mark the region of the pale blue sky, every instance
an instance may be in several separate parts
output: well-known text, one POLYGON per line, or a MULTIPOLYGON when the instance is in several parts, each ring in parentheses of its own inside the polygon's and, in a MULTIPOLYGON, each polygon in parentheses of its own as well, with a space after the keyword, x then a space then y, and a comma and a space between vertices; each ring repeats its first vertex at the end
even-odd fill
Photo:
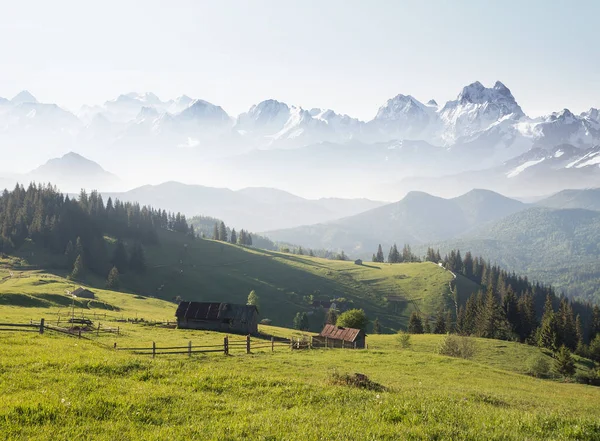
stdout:
POLYGON ((506 83, 526 112, 535 116, 568 107, 577 113, 592 106, 600 107, 599 1, 538 1, 400 1, 304 0, 299 2, 279 1, 128 1, 124 0, 82 1, 0 1, 0 96, 9 97, 26 88, 44 102, 55 102, 73 109, 84 103, 98 103, 129 91, 153 91, 164 99, 185 93, 220 105, 233 116, 262 99, 273 98, 308 108, 324 107, 369 120, 384 101, 398 93, 411 94, 424 102, 434 97, 440 104, 455 97, 463 86, 477 79, 488 86, 498 79, 506 83))

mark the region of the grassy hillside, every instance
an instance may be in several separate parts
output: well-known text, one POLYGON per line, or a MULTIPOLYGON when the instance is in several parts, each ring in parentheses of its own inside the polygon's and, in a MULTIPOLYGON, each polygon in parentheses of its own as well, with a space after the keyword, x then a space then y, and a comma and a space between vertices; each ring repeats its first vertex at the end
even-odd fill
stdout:
MULTIPOLYGON (((478 342, 478 355, 474 361, 455 359, 434 354, 432 350, 441 336, 418 336, 411 350, 399 350, 392 337, 369 338, 372 348, 364 351, 333 350, 257 352, 253 354, 174 356, 159 356, 155 359, 107 349, 93 342, 55 335, 21 334, 0 332, 0 393, 4 402, 0 412, 0 435, 6 440, 70 440, 85 437, 98 440, 135 440, 184 439, 235 440, 239 439, 288 440, 439 439, 495 440, 600 439, 600 388, 530 378, 515 372, 514 365, 521 365, 522 351, 532 352, 537 350, 519 345, 519 350, 508 352, 506 342, 478 342), (367 390, 334 383, 334 372, 340 374, 360 372, 386 389, 367 390)), ((153 338, 158 340, 157 333, 181 335, 179 330, 154 330, 153 338)), ((202 338, 203 332, 190 336, 191 331, 184 331, 186 338, 202 338)), ((217 340, 223 336, 212 332, 212 338, 217 340)))
POLYGON ((565 209, 559 210, 537 207, 519 212, 499 221, 489 224, 477 230, 447 242, 433 244, 440 247, 442 252, 459 247, 463 252, 470 250, 476 254, 484 256, 508 269, 546 283, 550 283, 559 290, 591 300, 598 301, 597 282, 600 271, 598 260, 600 256, 600 212, 579 209, 565 209))
MULTIPOLYGON (((163 230, 160 234, 160 245, 146 247, 148 270, 142 275, 127 273, 121 276, 121 282, 127 291, 171 301, 178 296, 186 300, 219 301, 245 303, 248 293, 253 289, 259 294, 261 318, 270 318, 275 325, 291 326, 295 314, 300 311, 312 312, 308 295, 321 300, 343 297, 353 302, 354 307, 364 308, 371 320, 378 316, 384 327, 395 330, 405 326, 409 315, 416 307, 425 314, 434 315, 440 308, 453 306, 449 285, 453 275, 432 263, 402 264, 378 264, 366 263, 360 266, 350 262, 337 261, 259 250, 207 240, 190 241, 188 236, 163 230), (390 295, 399 296, 402 301, 390 304, 385 297, 390 295)), ((9 279, 0 285, 0 293, 63 294, 67 282, 42 283, 39 275, 25 271, 26 279, 9 279)), ((62 257, 48 254, 28 243, 18 252, 20 259, 4 260, 5 266, 11 266, 16 273, 30 265, 49 268, 59 276, 66 274, 51 267, 59 265, 62 257)), ((466 280, 459 278, 459 293, 466 296, 478 287, 466 280)), ((323 322, 323 313, 317 311, 311 317, 311 329, 318 330, 323 322)), ((104 287, 104 280, 87 275, 85 282, 96 287, 104 287)), ((103 302, 105 297, 101 292, 98 298, 103 302)), ((110 296, 106 296, 106 303, 111 304, 110 296)))

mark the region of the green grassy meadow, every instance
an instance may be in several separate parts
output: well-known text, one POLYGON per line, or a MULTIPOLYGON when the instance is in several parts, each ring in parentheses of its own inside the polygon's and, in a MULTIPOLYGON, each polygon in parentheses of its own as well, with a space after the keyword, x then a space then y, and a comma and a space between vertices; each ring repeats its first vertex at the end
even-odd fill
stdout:
MULTIPOLYGON (((186 235, 165 231, 160 231, 160 245, 146 247, 148 269, 144 275, 129 273, 121 275, 121 283, 124 291, 171 301, 178 296, 185 300, 216 301, 245 303, 249 291, 254 290, 259 294, 261 318, 270 318, 275 325, 291 327, 293 319, 297 312, 312 310, 306 298, 311 295, 320 300, 343 297, 353 302, 354 307, 363 308, 371 319, 378 317, 384 327, 391 332, 404 327, 411 312, 417 307, 423 314, 434 316, 440 308, 454 308, 449 284, 453 275, 433 263, 383 264, 366 262, 360 266, 348 261, 336 261, 256 249, 208 240, 190 241, 186 235), (386 302, 386 296, 397 296, 402 300, 397 303, 386 302)), ((68 274, 60 268, 64 256, 50 255, 29 242, 10 261, 0 262, 16 271, 23 269, 26 277, 30 268, 42 269, 63 277, 68 274)), ((63 285, 28 286, 26 282, 16 285, 9 280, 0 285, 0 294, 8 292, 37 294, 42 293, 64 294, 63 285)), ((457 280, 459 296, 465 297, 478 288, 475 284, 459 276, 457 280)), ((81 281, 95 288, 104 288, 105 280, 89 274, 81 281)), ((323 316, 311 321, 311 330, 318 331, 323 321, 323 316)), ((111 254, 115 242, 107 238, 107 245, 111 254)))
MULTIPOLYGON (((536 379, 514 372, 515 360, 485 352, 502 341, 477 342, 480 358, 470 361, 436 355, 431 350, 440 336, 417 336, 410 350, 399 350, 391 336, 369 337, 370 350, 325 350, 293 351, 283 348, 251 354, 178 355, 150 357, 107 349, 96 342, 49 333, 45 335, 5 332, 0 334, 0 391, 3 401, 0 411, 0 434, 7 440, 69 440, 73 439, 126 440, 202 439, 213 440, 297 440, 496 439, 501 440, 600 439, 600 388, 536 379), (385 387, 384 391, 373 391, 332 384, 331 377, 333 373, 361 373, 385 387)), ((152 330, 155 340, 160 332, 189 338, 188 331, 152 330)), ((213 332, 212 339, 218 340, 223 336, 213 332)))
MULTIPOLYGON (((159 348, 222 345, 224 333, 166 328, 161 324, 174 320, 176 304, 171 301, 171 294, 196 293, 196 299, 244 302, 249 289, 256 289, 261 299, 263 316, 270 316, 276 325, 287 324, 294 312, 309 308, 301 296, 316 290, 348 298, 388 324, 388 330, 403 326, 406 314, 414 308, 433 310, 451 300, 449 286, 452 274, 433 264, 357 264, 254 250, 210 241, 197 241, 185 248, 188 256, 175 261, 175 245, 147 249, 150 268, 145 276, 124 275, 128 293, 95 288, 103 281, 87 279, 96 295, 95 300, 72 298, 65 293, 81 284, 62 278, 60 271, 35 269, 38 253, 4 259, 0 268, 0 322, 25 323, 42 319, 53 325, 73 315, 91 317, 95 324, 119 328, 119 334, 87 332, 82 339, 50 331, 43 334, 0 331, 0 439, 13 440, 241 440, 589 440, 600 439, 600 388, 565 382, 559 378, 537 379, 526 375, 529 358, 540 354, 552 363, 550 355, 535 347, 497 340, 474 339, 476 351, 472 359, 462 360, 436 354, 444 335, 412 335, 410 349, 402 349, 395 334, 368 335, 368 350, 321 349, 293 351, 281 343, 274 351, 259 338, 252 337, 253 352, 246 355, 242 336, 230 336, 230 354, 217 353, 149 356, 112 348, 151 348, 153 343, 159 348), (364 374, 384 388, 376 392, 334 382, 334 374, 364 374), (396 311, 382 299, 392 293, 408 298, 406 308, 396 311), (164 289, 153 293, 149 287, 160 282, 164 289), (168 273, 177 275, 162 282, 168 273)), ((303 334, 285 326, 259 326, 261 333, 286 338, 303 334)), ((578 373, 585 373, 594 363, 576 357, 578 373)), ((476 288, 458 279, 459 293, 476 288)))

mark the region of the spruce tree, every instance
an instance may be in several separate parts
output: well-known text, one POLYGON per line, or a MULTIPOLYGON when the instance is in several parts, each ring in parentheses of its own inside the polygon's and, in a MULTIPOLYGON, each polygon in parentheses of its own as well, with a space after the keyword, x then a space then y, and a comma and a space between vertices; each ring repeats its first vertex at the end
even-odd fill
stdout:
POLYGON ((214 224, 213 231, 213 240, 220 240, 219 230, 219 226, 218 222, 214 224))
POLYGON ((66 247, 65 251, 65 255, 68 267, 72 267, 77 256, 75 254, 75 249, 71 240, 69 240, 66 247))
POLYGON ((381 334, 381 326, 378 318, 376 317, 373 323, 373 334, 381 334))
POLYGON ((443 310, 439 310, 437 315, 436 317, 436 321, 434 326, 433 333, 438 334, 444 334, 447 332, 446 315, 444 311, 443 310))
POLYGON ((555 353, 559 347, 558 343, 559 341, 557 321, 555 313, 553 309, 551 296, 548 293, 545 304, 544 311, 539 331, 538 346, 549 349, 555 353))
POLYGON ((140 243, 135 243, 132 250, 129 263, 129 268, 135 272, 140 273, 145 272, 146 268, 146 263, 144 249, 140 243))
POLYGON ((129 258, 125 247, 122 241, 118 239, 111 261, 112 265, 116 267, 121 275, 122 274, 125 273, 129 265, 129 258))
POLYGON ((413 311, 410 316, 408 325, 408 329, 407 329, 410 334, 423 334, 424 332, 423 324, 420 315, 415 311, 413 311))
POLYGON ((427 317, 426 315, 423 321, 423 333, 427 334, 431 334, 432 332, 431 326, 430 323, 428 315, 427 317))
POLYGON ((234 228, 231 232, 230 243, 235 244, 237 243, 237 234, 234 228))
POLYGON ((576 324, 572 308, 569 302, 566 298, 562 298, 558 313, 559 331, 559 344, 564 344, 568 349, 572 351, 576 349, 578 341, 576 324))
POLYGON ((554 364, 553 369, 555 373, 564 377, 572 377, 575 373, 575 364, 570 352, 566 346, 562 345, 558 351, 556 355, 554 364))
POLYGON ((595 338, 597 334, 600 334, 600 308, 598 305, 594 305, 593 309, 592 310, 592 321, 590 327, 589 337, 589 341, 591 341, 595 338))
POLYGON ((227 242, 228 240, 227 229, 223 221, 221 221, 219 225, 219 232, 218 230, 219 239, 220 241, 227 242))
POLYGON ((337 321, 339 315, 337 310, 333 308, 329 308, 327 313, 326 322, 328 324, 336 325, 337 321))
POLYGON ((247 300, 247 305, 253 305, 259 308, 259 298, 254 289, 249 294, 247 300))
POLYGON ((120 283, 119 272, 116 266, 113 266, 108 275, 106 285, 107 288, 113 290, 117 290, 119 287, 120 283))
POLYGON ((74 262, 73 269, 70 276, 73 279, 77 279, 83 276, 85 269, 83 264, 83 260, 81 256, 82 255, 78 255, 74 262))
POLYGON ((384 254, 382 250, 381 244, 379 244, 376 256, 376 262, 383 263, 384 261, 384 254))

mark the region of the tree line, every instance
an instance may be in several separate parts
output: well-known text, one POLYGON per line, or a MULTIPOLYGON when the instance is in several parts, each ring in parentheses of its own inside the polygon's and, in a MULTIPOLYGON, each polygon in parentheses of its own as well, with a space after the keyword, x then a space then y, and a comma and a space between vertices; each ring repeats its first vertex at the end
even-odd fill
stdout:
POLYGON ((18 249, 29 240, 57 255, 64 255, 65 266, 73 269, 72 276, 79 278, 84 271, 88 270, 105 278, 113 267, 122 272, 129 270, 142 271, 145 266, 143 244, 158 244, 158 229, 175 231, 187 234, 191 237, 195 236, 194 229, 187 222, 185 215, 138 204, 110 198, 104 203, 102 196, 96 191, 88 193, 83 189, 77 198, 72 198, 59 192, 56 187, 49 184, 45 185, 32 183, 27 187, 17 184, 12 191, 4 190, 0 197, 0 251, 8 253, 18 249), (107 250, 105 234, 117 239, 115 254, 110 258, 107 250), (122 239, 130 239, 133 244, 128 252, 124 250, 122 239))
MULTIPOLYGON (((420 257, 413 253, 409 244, 405 244, 403 247, 402 252, 399 251, 397 245, 394 243, 390 248, 387 259, 387 263, 421 262, 420 257)), ((381 244, 379 244, 377 252, 371 257, 373 262, 383 263, 385 262, 383 250, 381 244)))
POLYGON ((558 354, 563 346, 568 350, 600 361, 600 306, 569 299, 563 295, 558 295, 551 286, 529 281, 527 277, 518 276, 513 272, 508 272, 480 257, 473 257, 469 251, 463 257, 460 250, 453 250, 439 260, 439 252, 430 248, 427 252, 426 260, 443 264, 446 269, 463 276, 480 285, 481 289, 461 303, 456 282, 452 284, 455 303, 455 309, 439 310, 431 325, 428 317, 422 317, 414 311, 409 320, 408 331, 412 333, 445 333, 449 332, 486 338, 518 341, 546 348, 558 354))

